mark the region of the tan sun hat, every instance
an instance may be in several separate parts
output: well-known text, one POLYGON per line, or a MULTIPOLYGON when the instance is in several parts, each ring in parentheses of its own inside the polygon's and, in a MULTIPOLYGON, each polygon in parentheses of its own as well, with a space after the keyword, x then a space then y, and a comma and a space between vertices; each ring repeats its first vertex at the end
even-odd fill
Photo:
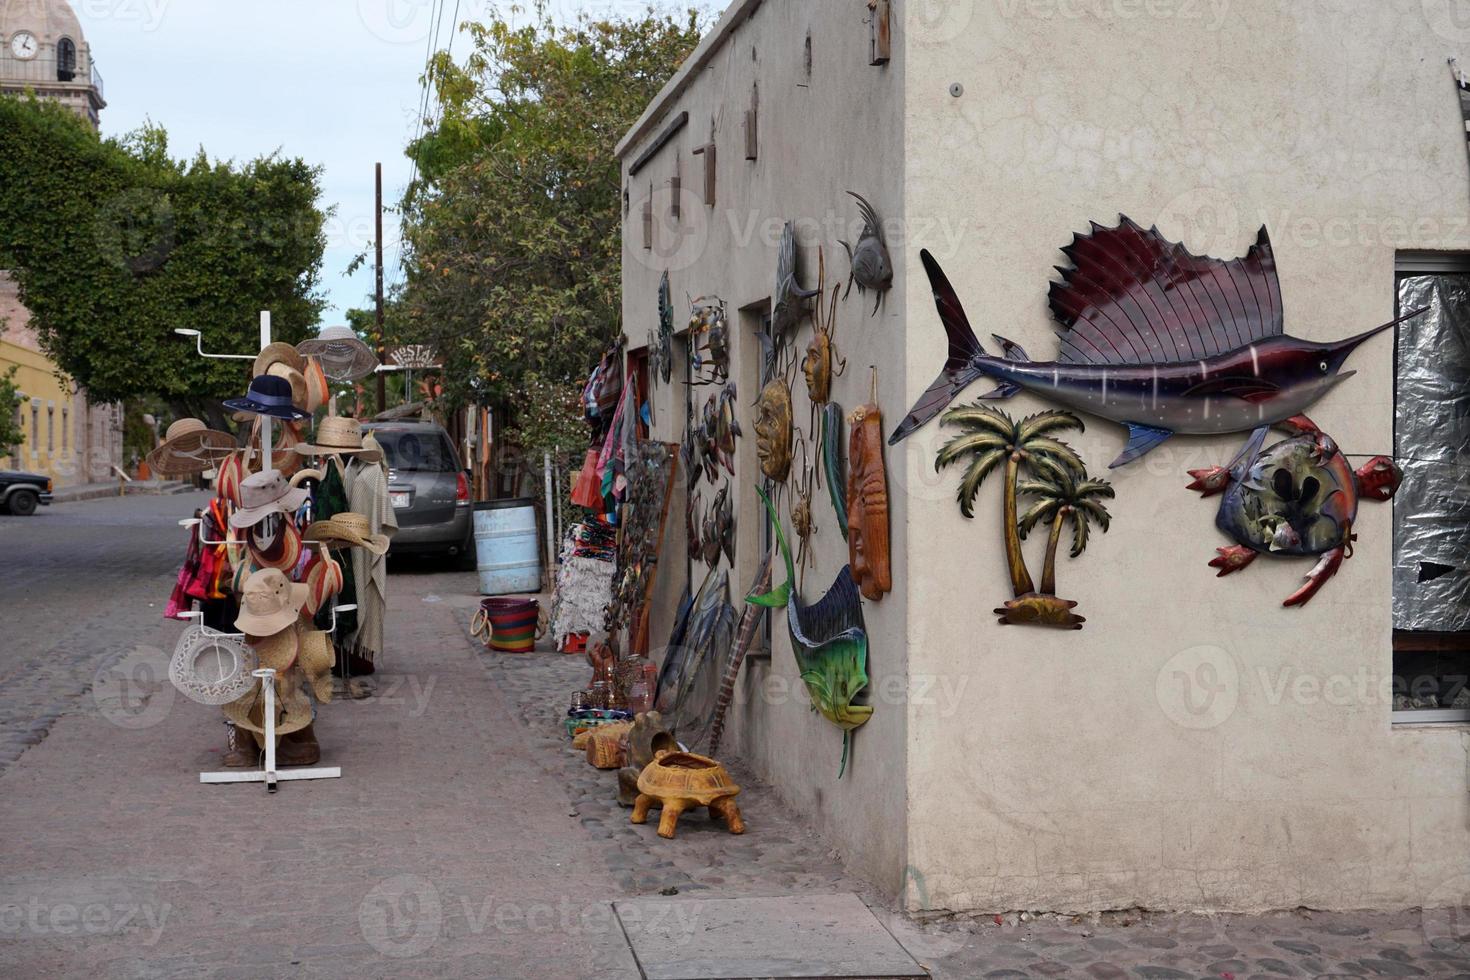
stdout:
POLYGON ((319 357, 310 355, 306 359, 306 365, 303 371, 307 386, 307 411, 314 412, 328 401, 330 397, 330 386, 319 357))
POLYGON ((214 466, 236 449, 236 439, 228 433, 209 429, 206 423, 196 418, 183 418, 172 423, 167 430, 164 442, 149 453, 146 458, 150 469, 157 474, 165 476, 185 475, 202 472, 214 466))
POLYGON ((259 668, 270 668, 282 675, 296 663, 300 649, 300 639, 297 624, 293 622, 291 626, 268 636, 249 636, 249 647, 254 652, 259 668))
POLYGON ((280 570, 268 568, 253 573, 246 581, 242 591, 241 610, 235 622, 236 629, 252 637, 269 637, 293 625, 307 599, 308 587, 304 584, 295 584, 280 570))
POLYGON ((308 382, 304 373, 284 363, 278 362, 270 366, 267 370, 267 375, 283 378, 288 382, 291 388, 293 406, 303 411, 310 411, 308 382))
POLYGON ((354 381, 373 373, 378 365, 378 358, 367 344, 363 342, 351 328, 346 326, 333 326, 322 329, 318 337, 301 342, 296 349, 301 355, 319 355, 326 376, 336 382, 354 381))
POLYGON ((341 416, 327 416, 317 427, 314 442, 299 442, 294 449, 302 455, 313 456, 343 455, 354 454, 368 462, 379 462, 382 458, 381 447, 365 446, 361 424, 357 419, 341 416))
MULTIPOLYGON (((301 686, 301 674, 295 670, 284 675, 278 674, 275 679, 275 734, 279 736, 301 730, 312 723, 314 714, 310 700, 301 686)), ((261 681, 257 679, 253 688, 242 697, 224 706, 223 710, 226 718, 245 730, 261 734, 265 732, 264 720, 265 696, 261 681)))
POLYGON ((229 518, 230 527, 243 528, 251 526, 273 513, 291 513, 301 507, 309 495, 309 491, 303 487, 293 487, 279 470, 267 470, 246 476, 239 484, 239 507, 229 518))
POLYGON ((351 512, 341 512, 328 519, 316 521, 308 527, 304 535, 305 540, 324 543, 340 547, 360 547, 375 555, 383 555, 388 549, 391 540, 385 534, 371 534, 369 520, 363 515, 351 512))
POLYGON ((304 371, 305 362, 303 357, 292 344, 282 342, 274 342, 263 348, 254 363, 253 376, 269 374, 269 368, 275 364, 283 364, 299 373, 304 371))
POLYGON ((317 700, 324 704, 332 699, 333 685, 331 673, 335 660, 335 653, 329 633, 321 631, 305 629, 301 633, 298 664, 305 675, 317 700))

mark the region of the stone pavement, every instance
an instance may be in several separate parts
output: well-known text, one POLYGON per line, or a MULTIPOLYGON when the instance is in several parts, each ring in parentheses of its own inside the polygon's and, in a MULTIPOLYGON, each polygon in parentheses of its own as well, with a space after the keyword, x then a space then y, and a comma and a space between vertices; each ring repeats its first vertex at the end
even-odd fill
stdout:
POLYGON ((161 669, 181 627, 160 617, 184 545, 176 521, 202 497, 116 498, 52 509, 33 519, 0 519, 0 976, 37 977, 635 977, 639 975, 610 902, 671 892, 670 900, 855 891, 921 964, 940 977, 1220 978, 1346 976, 1470 976, 1470 923, 1461 910, 1378 914, 1285 913, 1262 916, 1164 916, 1126 912, 1086 919, 1005 914, 918 923, 898 913, 766 786, 734 762, 749 832, 734 838, 696 814, 671 842, 630 823, 613 798, 614 774, 594 772, 569 749, 559 727, 568 693, 587 679, 583 661, 546 652, 518 658, 483 654, 468 636, 475 578, 426 565, 391 565, 390 649, 371 700, 327 704, 318 720, 325 764, 343 766, 342 780, 284 784, 273 798, 257 785, 201 786, 196 773, 217 767, 224 732, 217 712, 177 697, 161 669))

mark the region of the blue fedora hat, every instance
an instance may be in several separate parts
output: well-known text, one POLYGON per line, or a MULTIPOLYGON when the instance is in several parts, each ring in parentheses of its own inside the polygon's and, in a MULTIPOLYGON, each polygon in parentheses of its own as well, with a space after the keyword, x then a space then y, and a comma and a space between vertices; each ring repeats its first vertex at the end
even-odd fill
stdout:
POLYGON ((244 398, 224 400, 222 404, 227 409, 289 420, 302 420, 310 417, 310 413, 297 409, 293 403, 293 391, 290 383, 286 378, 269 375, 259 375, 251 381, 247 394, 244 398))

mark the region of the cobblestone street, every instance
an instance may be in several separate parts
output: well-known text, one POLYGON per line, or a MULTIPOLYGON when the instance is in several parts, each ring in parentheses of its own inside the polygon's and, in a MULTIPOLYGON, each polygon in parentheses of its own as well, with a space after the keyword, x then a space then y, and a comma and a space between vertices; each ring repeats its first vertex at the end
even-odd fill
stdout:
POLYGON ((114 498, 54 507, 31 519, 0 518, 0 744, 4 753, 0 784, 0 975, 26 977, 373 977, 378 976, 639 977, 639 970, 609 903, 637 895, 710 898, 856 892, 917 961, 939 977, 1207 978, 1470 975, 1470 958, 1460 941, 1470 923, 1454 913, 1322 914, 1302 910, 1262 916, 1161 916, 1128 911, 1082 919, 1014 914, 918 923, 893 911, 882 894, 845 872, 841 857, 770 789, 735 763, 748 831, 736 839, 694 817, 671 842, 631 824, 614 800, 614 775, 590 769, 560 733, 568 692, 586 681, 583 660, 544 652, 527 657, 489 657, 469 637, 475 577, 418 564, 392 567, 388 652, 373 699, 324 705, 318 722, 325 765, 341 765, 342 779, 284 785, 272 798, 259 785, 200 786, 196 773, 217 768, 224 735, 218 712, 177 697, 160 670, 181 628, 160 618, 184 545, 175 523, 203 497, 114 498))

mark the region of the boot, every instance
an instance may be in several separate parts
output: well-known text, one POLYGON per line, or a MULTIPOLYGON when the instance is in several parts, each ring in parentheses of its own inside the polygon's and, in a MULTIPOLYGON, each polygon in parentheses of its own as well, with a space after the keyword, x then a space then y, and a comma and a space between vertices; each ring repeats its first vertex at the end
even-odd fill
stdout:
POLYGON ((255 766, 259 760, 259 748, 252 733, 231 723, 226 723, 227 731, 227 749, 223 759, 223 765, 228 768, 245 768, 255 766))
POLYGON ((277 764, 282 767, 315 765, 320 759, 320 749, 314 731, 314 725, 309 725, 298 731, 282 736, 277 751, 277 764))

